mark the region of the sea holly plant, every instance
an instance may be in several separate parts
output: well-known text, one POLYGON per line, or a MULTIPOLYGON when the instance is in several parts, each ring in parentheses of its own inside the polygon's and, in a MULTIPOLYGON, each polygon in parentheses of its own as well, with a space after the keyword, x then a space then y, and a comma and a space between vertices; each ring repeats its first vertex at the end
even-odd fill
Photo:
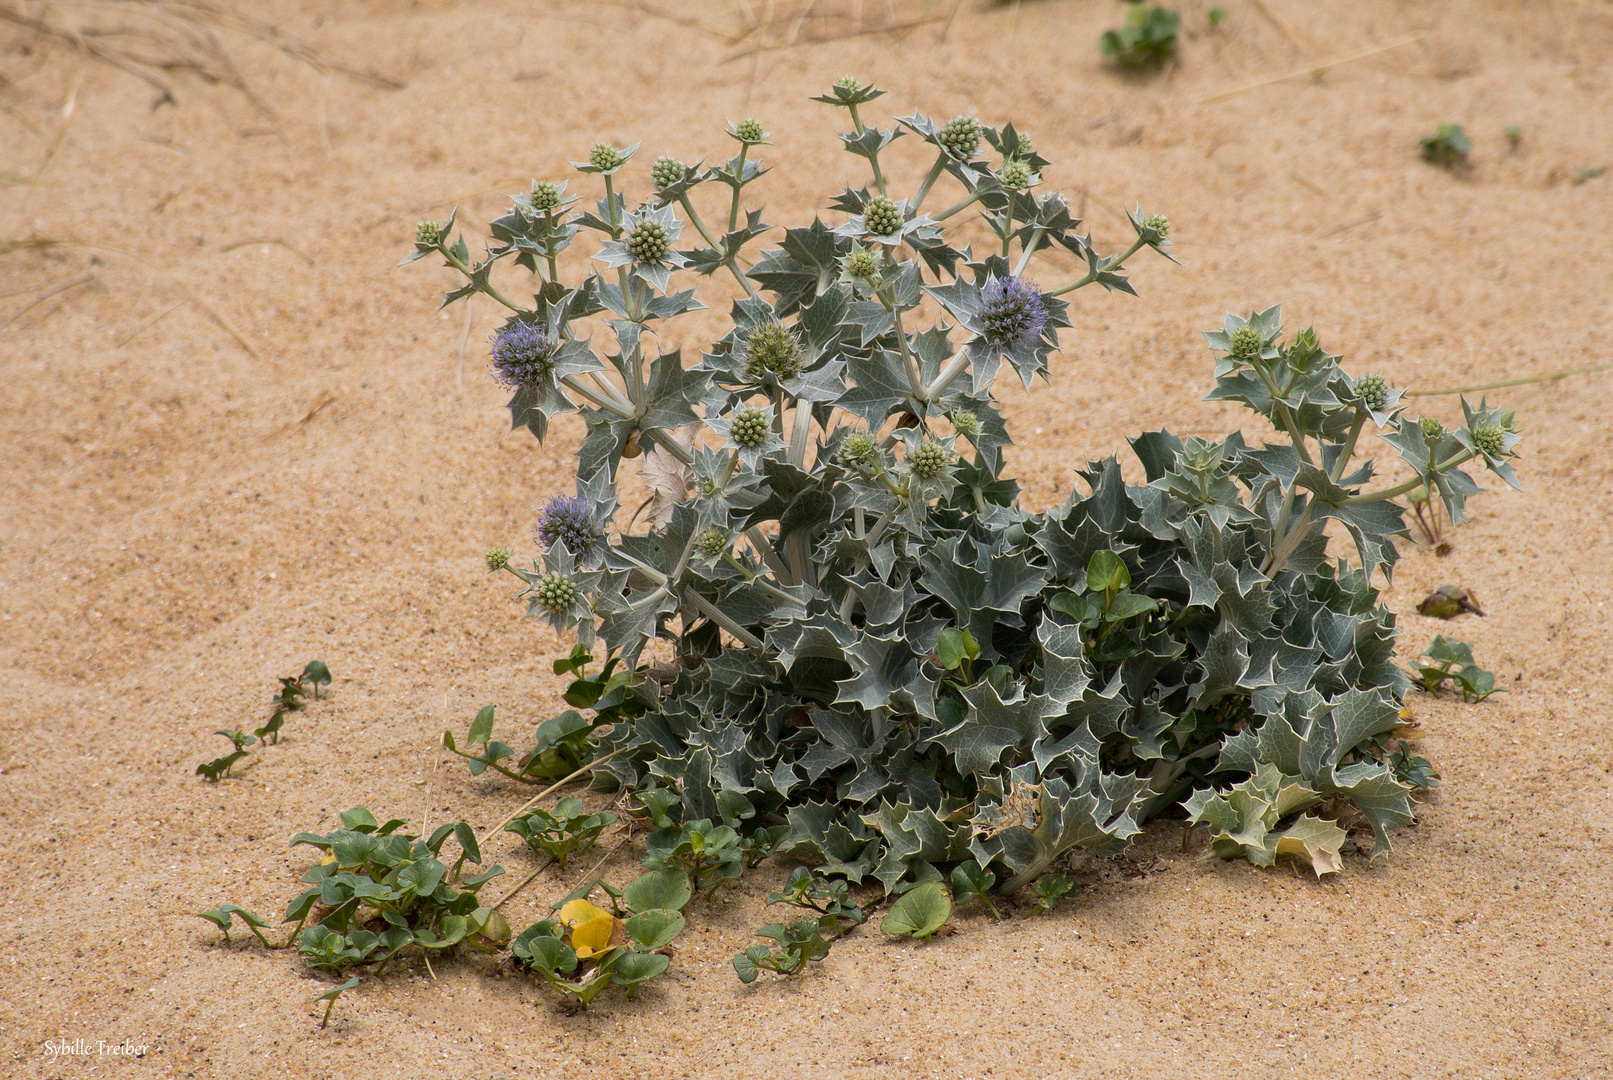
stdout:
MULTIPOLYGON (((835 194, 812 220, 781 229, 764 221, 753 194, 766 177, 764 126, 733 126, 734 157, 713 167, 662 157, 643 170, 610 146, 594 147, 579 184, 604 191, 590 209, 542 183, 495 223, 486 253, 474 259, 450 223, 422 223, 408 261, 437 256, 465 279, 447 302, 481 291, 509 313, 492 341, 492 374, 511 389, 511 420, 543 440, 554 417, 575 413, 583 429, 574 488, 539 513, 534 559, 494 548, 488 568, 517 577, 528 609, 609 665, 597 698, 573 701, 570 750, 602 789, 631 788, 654 826, 644 857, 654 872, 681 872, 705 895, 772 853, 789 853, 822 875, 901 897, 922 932, 957 867, 963 892, 1011 894, 1040 879, 1050 907, 1061 862, 1076 849, 1112 856, 1156 816, 1197 817, 1258 861, 1296 847, 1321 871, 1332 840, 1293 833, 1303 815, 1354 807, 1373 830, 1375 856, 1412 817, 1412 794, 1388 740, 1410 681, 1394 662, 1395 620, 1379 599, 1405 529, 1403 498, 1420 487, 1458 523, 1481 468, 1512 484, 1517 431, 1510 410, 1465 403, 1461 426, 1408 414, 1405 393, 1380 374, 1351 374, 1311 330, 1285 330, 1280 307, 1229 316, 1206 337, 1214 357, 1212 399, 1245 405, 1263 436, 1213 440, 1152 430, 1130 440, 1142 482, 1129 483, 1117 459, 1087 462, 1069 499, 1042 513, 1020 505, 997 391, 1070 375, 1068 305, 1088 286, 1132 294, 1129 260, 1145 249, 1170 258, 1171 222, 1137 207, 1125 249, 1104 255, 1049 181, 1053 167, 1024 130, 914 114, 877 126, 878 88, 847 77, 817 99, 840 111, 842 146, 866 165, 868 181, 835 194), (659 349, 667 324, 709 303, 726 307, 725 330, 693 356, 659 349), (651 515, 617 515, 619 485, 635 476, 657 493, 651 515), (884 151, 902 138, 924 143, 930 165, 899 176, 884 151), (1366 455, 1375 446, 1400 459, 1386 469, 1366 455)), ((538 942, 543 970, 576 983, 567 953, 538 942)), ((473 727, 487 768, 496 761, 490 725, 473 727)))

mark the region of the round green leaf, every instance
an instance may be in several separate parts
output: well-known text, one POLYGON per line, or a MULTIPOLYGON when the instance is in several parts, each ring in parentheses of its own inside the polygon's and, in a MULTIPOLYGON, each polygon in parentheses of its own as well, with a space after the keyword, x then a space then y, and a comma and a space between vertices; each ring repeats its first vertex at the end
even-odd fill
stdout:
POLYGON ((684 929, 686 921, 681 913, 666 909, 651 909, 632 916, 624 922, 626 932, 640 951, 646 953, 665 946, 675 939, 684 929))
POLYGON ((952 904, 941 882, 930 882, 915 888, 898 899, 881 922, 880 930, 887 935, 908 935, 926 940, 944 925, 951 914, 952 904))
POLYGON ((645 912, 656 909, 681 910, 692 898, 692 886, 687 872, 680 869, 649 872, 642 875, 627 886, 623 893, 623 898, 628 908, 636 912, 645 912))

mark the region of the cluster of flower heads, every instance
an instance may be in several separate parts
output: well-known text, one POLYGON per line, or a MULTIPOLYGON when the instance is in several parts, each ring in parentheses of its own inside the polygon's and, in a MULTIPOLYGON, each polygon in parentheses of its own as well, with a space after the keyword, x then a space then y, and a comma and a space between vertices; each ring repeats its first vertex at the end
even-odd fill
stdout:
POLYGON ((981 290, 978 317, 985 339, 993 345, 1008 349, 1034 342, 1042 333, 1048 321, 1048 310, 1040 291, 1036 286, 1017 277, 991 278, 981 290))
POLYGON ((540 386, 548 380, 554 366, 555 357, 562 343, 558 335, 546 324, 518 320, 506 324, 493 335, 491 348, 492 366, 496 378, 510 389, 525 389, 540 386))

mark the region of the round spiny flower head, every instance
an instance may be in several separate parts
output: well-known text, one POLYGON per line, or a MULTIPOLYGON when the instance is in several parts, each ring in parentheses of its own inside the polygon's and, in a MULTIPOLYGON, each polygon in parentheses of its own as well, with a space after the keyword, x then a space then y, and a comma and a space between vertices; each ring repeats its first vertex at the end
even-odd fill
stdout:
POLYGON ((733 414, 730 431, 734 443, 742 449, 753 449, 762 445, 766 440, 769 433, 769 424, 767 415, 763 410, 752 407, 745 407, 733 414))
POLYGON ((865 210, 864 219, 866 229, 871 234, 878 236, 888 236, 899 231, 903 223, 901 210, 894 201, 884 196, 878 196, 869 202, 865 210))
POLYGON ((1162 238, 1168 237, 1170 229, 1170 222, 1167 216, 1158 214, 1153 214, 1145 217, 1143 221, 1144 227, 1155 232, 1162 238))
POLYGON ((625 244, 627 252, 638 262, 648 264, 659 264, 669 251, 669 240, 667 230, 660 222, 653 220, 644 220, 633 227, 628 234, 625 244))
POLYGON ((512 389, 537 387, 547 381, 553 369, 555 356, 561 343, 546 324, 518 321, 506 325, 495 333, 491 349, 495 377, 512 389))
POLYGON ((1503 455, 1505 446, 1505 432, 1498 426, 1492 423, 1482 423, 1472 430, 1472 440, 1476 448, 1487 457, 1498 458, 1503 455))
POLYGON ((485 554, 485 562, 490 573, 506 568, 510 562, 511 552, 507 547, 494 547, 488 549, 485 554))
POLYGON ((417 223, 416 243, 433 247, 439 244, 441 240, 441 226, 435 221, 428 220, 417 223))
POLYGON ((669 156, 662 156, 656 160, 651 169, 651 177, 653 182, 658 190, 666 188, 675 184, 683 179, 686 171, 684 163, 676 158, 669 156))
POLYGON ((702 554, 710 558, 718 558, 728 552, 730 542, 729 533, 717 527, 709 527, 700 533, 696 541, 697 547, 702 554))
POLYGON ((532 585, 532 591, 539 603, 550 612, 556 614, 564 614, 570 611, 576 597, 576 588, 570 575, 558 572, 550 572, 537 579, 532 585))
POLYGON ((1258 358, 1263 351, 1264 341, 1259 331, 1252 326, 1246 324, 1237 328, 1230 336, 1230 351, 1233 357, 1246 361, 1258 358))
POLYGON ((767 374, 771 373, 781 380, 794 378, 800 374, 802 366, 802 350, 794 333, 779 324, 766 324, 754 331, 747 341, 745 351, 745 376, 753 382, 762 382, 767 374))
POLYGON ((941 475, 946 469, 949 462, 949 456, 943 446, 930 440, 925 440, 913 450, 908 460, 908 464, 914 476, 924 480, 933 479, 941 475))
POLYGON ((981 427, 978 416, 974 412, 967 410, 959 410, 952 415, 951 419, 957 433, 971 440, 979 434, 981 427))
POLYGON ((1382 376, 1376 373, 1369 373, 1356 382, 1355 390, 1362 403, 1371 411, 1381 411, 1387 403, 1390 390, 1388 383, 1382 376))
POLYGON ((1018 152, 1023 156, 1028 157, 1037 153, 1032 138, 1026 134, 1022 132, 1018 134, 1018 152))
POLYGON ((851 252, 841 258, 842 271, 850 277, 870 282, 880 274, 880 260, 874 253, 857 245, 851 252))
POLYGON ((849 435, 842 443, 837 454, 842 463, 855 467, 866 465, 872 460, 877 451, 877 444, 873 436, 866 432, 858 431, 849 435))
POLYGON ((553 183, 535 181, 531 187, 529 198, 534 209, 541 211, 552 210, 560 205, 561 198, 559 188, 553 183))
POLYGON ((977 151, 980 141, 980 125, 974 117, 959 115, 944 125, 937 135, 938 141, 957 158, 967 160, 977 151))
POLYGON ((620 166, 622 159, 619 151, 607 143, 598 143, 590 150, 589 162, 593 167, 602 171, 610 170, 620 166))
POLYGON ((981 291, 980 304, 977 314, 985 339, 993 345, 1009 349, 1035 341, 1046 326, 1048 314, 1046 305, 1037 287, 1016 277, 992 278, 981 291))
POLYGON ((1420 430, 1425 441, 1431 445, 1437 444, 1443 440, 1445 434, 1444 429, 1439 421, 1431 417, 1424 417, 1420 423, 1420 430))
POLYGON ((761 121, 755 118, 747 118, 738 123, 734 130, 735 137, 744 144, 757 144, 763 141, 765 134, 761 121))
POLYGON ((834 85, 838 88, 848 90, 856 90, 861 88, 860 80, 858 76, 849 74, 841 77, 834 85))
POLYGON ((1001 181, 1004 187, 1015 189, 1023 189, 1029 187, 1032 179, 1032 168, 1027 162, 1016 159, 1005 163, 1001 173, 1001 181))
POLYGON ((537 526, 537 536, 546 550, 562 541, 573 555, 585 556, 591 553, 601 540, 591 505, 581 498, 574 496, 556 496, 542 510, 537 526))

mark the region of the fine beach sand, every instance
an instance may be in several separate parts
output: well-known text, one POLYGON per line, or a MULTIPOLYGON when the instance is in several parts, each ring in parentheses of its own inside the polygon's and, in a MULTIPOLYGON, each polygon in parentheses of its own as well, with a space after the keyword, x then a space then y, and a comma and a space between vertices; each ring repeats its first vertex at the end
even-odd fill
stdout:
MULTIPOLYGON (((959 913, 955 933, 919 947, 859 930, 804 978, 739 985, 730 966, 789 867, 770 864, 692 916, 669 974, 631 1002, 609 993, 581 1016, 480 956, 410 965, 352 991, 318 1030, 320 981, 240 932, 231 946, 192 913, 226 900, 277 916, 310 858, 286 841, 356 803, 419 824, 495 824, 532 792, 467 772, 439 743, 491 701, 512 744, 563 706, 548 662, 565 647, 482 568, 481 550, 501 542, 530 557, 536 508, 569 485, 579 425, 561 421, 546 447, 509 425, 485 361, 493 304, 434 310, 455 275, 428 262, 397 270, 417 220, 458 210, 470 243, 532 177, 560 179, 596 140, 644 146, 624 175, 640 197, 654 156, 727 158, 723 122, 755 114, 775 133, 757 195, 772 223, 800 224, 864 174, 832 137, 843 116, 807 99, 850 71, 887 88, 871 115, 968 113, 1027 129, 1105 252, 1129 243, 1126 207, 1170 214, 1179 267, 1150 256, 1132 264, 1140 298, 1080 291, 1050 385, 999 387, 1018 443, 1011 460, 1031 508, 1061 501, 1077 464, 1118 451, 1142 428, 1260 434, 1234 407, 1202 402, 1212 368, 1200 334, 1224 313, 1282 302, 1288 327, 1312 326, 1352 369, 1428 390, 1604 364, 1613 305, 1613 173, 1576 184, 1581 169, 1613 164, 1613 6, 1606 1, 1303 4, 1293 0, 1224 0, 1228 22, 1211 33, 1204 0, 1184 0, 1181 61, 1157 78, 1125 79, 1102 65, 1095 39, 1121 15, 1110 0, 965 1, 951 21, 813 44, 828 24, 807 22, 794 46, 752 51, 736 32, 744 5, 713 1, 664 7, 527 0, 240 4, 326 54, 396 76, 401 90, 301 63, 237 29, 218 33, 265 107, 229 86, 170 71, 176 104, 153 108, 154 86, 6 20, 0 28, 0 843, 5 871, 0 929, 0 1072, 10 1076, 365 1077, 1598 1077, 1613 1074, 1613 694, 1613 371, 1491 393, 1518 409, 1524 496, 1504 489, 1474 500, 1447 556, 1408 542, 1386 602, 1401 616, 1403 662, 1442 630, 1467 640, 1508 691, 1479 706, 1409 696, 1444 784, 1374 864, 1355 840, 1332 879, 1216 861, 1165 820, 1117 861, 1075 863, 1087 890, 1046 918, 959 913), (192 774, 225 743, 213 730, 261 723, 274 682, 319 656, 336 675, 328 699, 289 719, 283 740, 218 786, 192 774), (1416 140, 1449 120, 1473 136, 1472 167, 1454 175, 1420 162, 1416 140), (1367 58, 1206 103, 1217 91, 1419 32, 1423 39, 1367 58), (1418 599, 1444 583, 1470 587, 1489 613, 1445 625, 1415 614, 1418 599), (45 1040, 143 1044, 144 1057, 48 1057, 45 1040)), ((564 876, 548 872, 505 908, 518 931, 576 882, 588 860, 564 876)), ((698 351, 727 304, 719 281, 710 311, 678 321, 662 344, 698 351)), ((891 174, 912 185, 927 161, 908 138, 892 149, 891 174)), ((513 885, 535 861, 508 835, 494 849, 513 885)), ((920 6, 866 3, 865 24, 916 19, 920 6)), ((635 873, 637 839, 604 867, 620 881, 635 873)), ((1031 272, 1048 284, 1073 270, 1054 258, 1031 272)), ((1416 406, 1459 421, 1455 397, 1416 406)), ((82 2, 62 9, 117 21, 82 2)))

